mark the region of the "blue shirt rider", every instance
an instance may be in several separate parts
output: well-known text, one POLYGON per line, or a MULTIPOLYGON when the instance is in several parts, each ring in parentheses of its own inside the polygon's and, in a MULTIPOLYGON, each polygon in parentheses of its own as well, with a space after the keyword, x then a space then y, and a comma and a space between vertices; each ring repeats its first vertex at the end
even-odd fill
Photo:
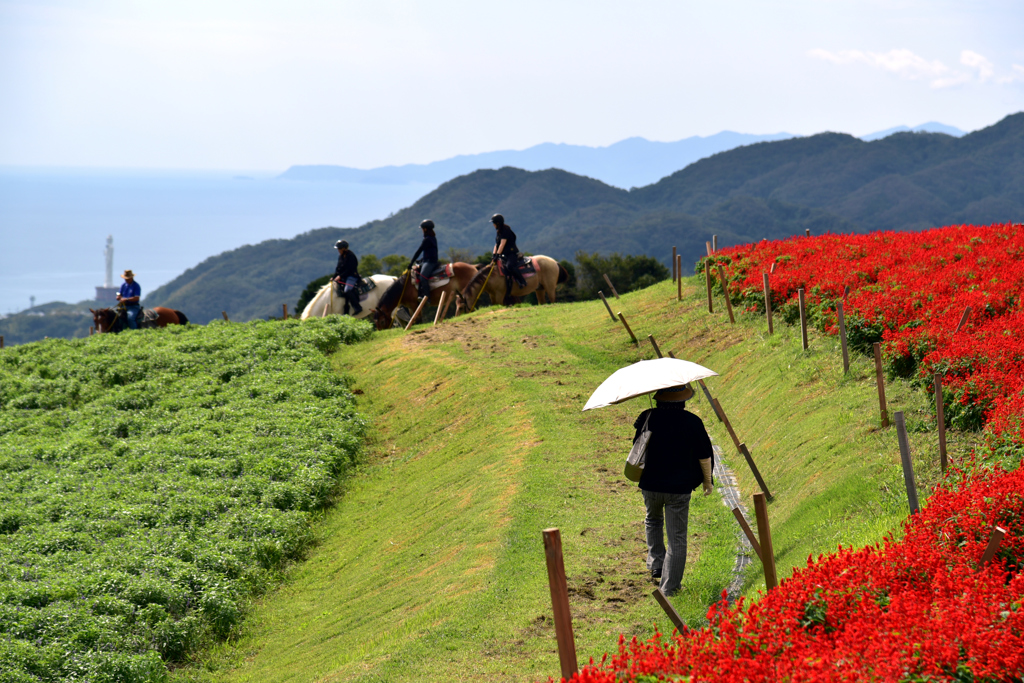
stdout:
POLYGON ((141 310, 140 302, 141 294, 141 287, 138 283, 134 281, 134 273, 129 269, 123 272, 122 277, 125 281, 121 286, 119 292, 116 296, 118 302, 124 307, 129 329, 138 329, 138 317, 141 310))

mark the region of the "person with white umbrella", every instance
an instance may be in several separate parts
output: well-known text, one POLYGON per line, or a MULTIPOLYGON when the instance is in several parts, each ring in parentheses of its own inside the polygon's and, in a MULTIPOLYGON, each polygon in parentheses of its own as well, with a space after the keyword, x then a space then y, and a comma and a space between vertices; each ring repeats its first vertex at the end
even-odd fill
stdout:
POLYGON ((674 594, 680 587, 686 564, 688 515, 691 492, 702 486, 706 496, 713 490, 712 472, 714 455, 710 439, 701 418, 685 409, 685 402, 695 395, 691 387, 683 385, 658 391, 655 395, 656 407, 643 411, 634 423, 635 430, 634 443, 645 428, 651 432, 646 451, 646 462, 638 485, 643 495, 646 510, 645 525, 648 550, 647 567, 653 579, 660 579, 660 590, 667 596, 674 594), (663 529, 667 536, 667 549, 663 529))
POLYGON ((639 487, 643 495, 646 510, 647 568, 666 596, 679 590, 686 563, 688 514, 691 492, 702 486, 706 496, 714 489, 712 476, 714 455, 710 439, 701 419, 685 409, 686 403, 695 394, 687 383, 718 374, 692 362, 671 358, 639 362, 617 371, 603 382, 588 400, 584 410, 612 405, 646 393, 655 392, 656 407, 642 412, 635 422, 634 444, 649 432, 640 467, 639 487))

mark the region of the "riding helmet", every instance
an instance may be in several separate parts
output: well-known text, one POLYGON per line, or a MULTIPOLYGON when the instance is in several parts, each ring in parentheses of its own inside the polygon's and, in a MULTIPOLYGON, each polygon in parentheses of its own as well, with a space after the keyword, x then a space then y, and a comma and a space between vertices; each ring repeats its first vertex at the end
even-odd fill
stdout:
POLYGON ((421 222, 419 227, 423 229, 434 229, 434 222, 428 219, 421 222))
POLYGON ((504 219, 502 215, 496 213, 491 217, 491 222, 497 226, 501 226, 504 225, 504 219))
POLYGON ((338 240, 334 245, 336 249, 347 249, 349 246, 348 242, 345 240, 338 240))

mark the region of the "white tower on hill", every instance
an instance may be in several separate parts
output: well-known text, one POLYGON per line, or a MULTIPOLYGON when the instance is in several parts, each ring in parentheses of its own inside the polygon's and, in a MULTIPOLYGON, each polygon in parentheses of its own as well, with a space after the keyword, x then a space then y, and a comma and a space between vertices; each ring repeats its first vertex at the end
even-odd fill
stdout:
POLYGON ((113 259, 114 251, 112 234, 106 239, 106 247, 104 251, 105 259, 105 281, 103 286, 96 286, 96 302, 102 304, 111 304, 116 303, 116 295, 120 288, 113 285, 113 259))

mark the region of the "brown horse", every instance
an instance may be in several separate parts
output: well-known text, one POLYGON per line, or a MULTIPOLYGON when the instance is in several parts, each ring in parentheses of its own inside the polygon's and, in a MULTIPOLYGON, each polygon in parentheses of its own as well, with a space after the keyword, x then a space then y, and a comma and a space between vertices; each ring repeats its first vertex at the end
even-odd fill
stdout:
MULTIPOLYGON (((524 297, 536 291, 538 303, 555 302, 557 284, 568 281, 568 271, 552 258, 542 255, 531 256, 536 273, 526 274, 526 287, 521 287, 514 282, 509 293, 512 297, 524 297)), ((489 264, 480 269, 462 292, 462 297, 459 301, 460 313, 463 306, 473 311, 482 289, 487 292, 492 302, 504 301, 506 293, 506 278, 496 270, 494 264, 489 264)))
MULTIPOLYGON (((117 333, 128 328, 124 312, 120 309, 103 308, 95 310, 90 309, 93 315, 95 328, 98 333, 112 332, 117 333)), ((186 325, 189 321, 182 312, 162 307, 155 307, 148 310, 158 314, 154 320, 144 321, 140 317, 138 321, 140 329, 156 327, 162 328, 172 324, 186 325)))
MULTIPOLYGON (((378 330, 389 329, 392 324, 394 311, 401 305, 414 308, 418 305, 418 290, 415 280, 410 281, 408 271, 395 281, 383 294, 373 312, 378 330)), ((443 292, 447 292, 457 298, 460 292, 477 274, 476 266, 458 261, 450 264, 454 273, 445 285, 432 289, 429 295, 429 302, 435 306, 439 303, 443 292)), ((460 301, 456 310, 462 305, 460 301)))

